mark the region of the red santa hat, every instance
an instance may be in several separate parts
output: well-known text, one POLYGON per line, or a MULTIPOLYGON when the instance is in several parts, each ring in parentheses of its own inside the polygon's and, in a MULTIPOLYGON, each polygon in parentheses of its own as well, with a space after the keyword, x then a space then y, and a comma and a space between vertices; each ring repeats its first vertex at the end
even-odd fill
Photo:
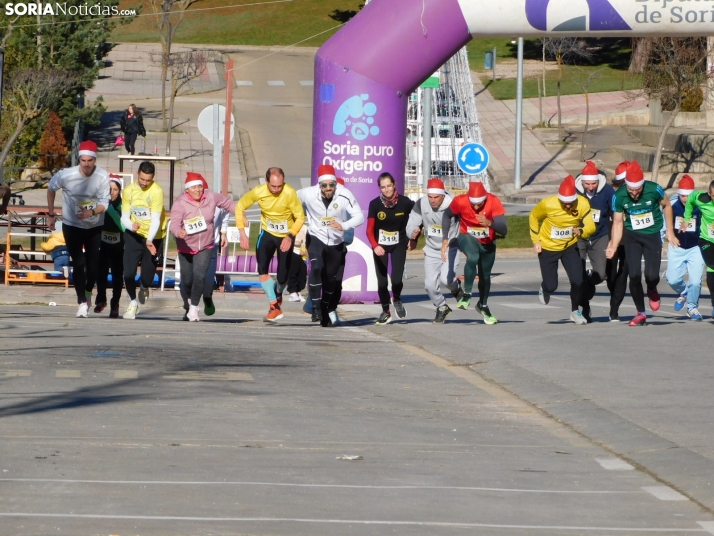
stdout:
POLYGON ((331 165, 323 165, 318 166, 318 183, 324 181, 336 181, 336 173, 334 167, 331 165))
POLYGON ((626 170, 626 176, 625 178, 626 186, 632 188, 638 188, 642 186, 645 181, 643 172, 640 166, 636 161, 632 161, 627 165, 626 170))
POLYGON ((90 140, 88 140, 80 143, 79 147, 78 156, 90 156, 96 158, 97 156, 97 144, 90 140))
POLYGON ((123 190, 123 180, 120 175, 110 173, 109 176, 109 180, 118 184, 119 188, 123 190))
POLYGON ((485 201, 487 197, 487 192, 482 182, 469 182, 468 196, 470 201, 473 204, 481 203, 485 201))
POLYGON ((202 175, 198 173, 194 172, 188 172, 185 181, 185 189, 195 186, 202 185, 206 190, 208 187, 207 183, 202 175))
POLYGON ((594 181, 599 180, 599 171, 595 165, 592 161, 588 160, 586 164, 581 173, 581 181, 594 181))
POLYGON ((687 174, 685 174, 680 181, 678 187, 678 195, 689 195, 693 192, 695 188, 695 184, 693 179, 687 174))
POLYGON ((427 193, 432 194, 445 195, 445 187, 443 181, 437 178, 433 178, 428 180, 427 187, 427 193))
POLYGON ((337 177, 336 179, 337 183, 344 186, 345 184, 345 182, 343 178, 341 178, 337 177))
POLYGON ((562 182, 559 188, 558 195, 559 200, 565 203, 570 203, 574 202, 577 198, 577 192, 575 184, 575 180, 572 175, 568 175, 562 182))
POLYGON ((627 166, 631 163, 628 161, 622 161, 617 167, 615 173, 615 181, 625 181, 627 174, 627 166))

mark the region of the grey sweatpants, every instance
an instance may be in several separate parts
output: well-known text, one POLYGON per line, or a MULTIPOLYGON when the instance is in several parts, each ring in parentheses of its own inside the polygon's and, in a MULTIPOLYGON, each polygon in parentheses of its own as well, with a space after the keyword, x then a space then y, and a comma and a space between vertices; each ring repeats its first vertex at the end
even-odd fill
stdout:
POLYGON ((425 290, 436 307, 439 307, 445 304, 445 299, 441 291, 442 286, 447 288, 451 291, 455 291, 459 285, 456 273, 460 260, 460 252, 458 247, 450 247, 447 256, 447 261, 442 261, 440 256, 436 257, 424 256, 425 282, 425 290))
MULTIPOLYGON (((181 277, 181 283, 185 290, 186 295, 190 300, 191 305, 198 306, 204 291, 206 275, 211 261, 212 249, 205 249, 194 255, 185 253, 179 252, 179 261, 181 277)), ((185 302, 184 307, 189 304, 185 302)))

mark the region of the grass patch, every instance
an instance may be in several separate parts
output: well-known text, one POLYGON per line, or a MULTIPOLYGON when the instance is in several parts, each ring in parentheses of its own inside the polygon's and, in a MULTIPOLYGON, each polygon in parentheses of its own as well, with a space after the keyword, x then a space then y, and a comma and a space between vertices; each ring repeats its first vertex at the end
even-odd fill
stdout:
POLYGON ((506 238, 497 240, 497 247, 502 248, 531 248, 533 244, 530 237, 529 224, 529 217, 524 215, 506 215, 508 230, 506 238))

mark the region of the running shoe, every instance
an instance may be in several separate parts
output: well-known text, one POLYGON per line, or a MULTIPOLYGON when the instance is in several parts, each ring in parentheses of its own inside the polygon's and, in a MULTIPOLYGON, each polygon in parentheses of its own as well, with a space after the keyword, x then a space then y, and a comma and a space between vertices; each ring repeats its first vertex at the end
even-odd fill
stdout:
POLYGON ((138 305, 135 303, 130 303, 126 311, 123 316, 124 319, 135 319, 139 309, 138 305))
POLYGON ((443 324, 447 316, 452 312, 451 308, 447 305, 444 305, 438 308, 437 307, 436 315, 433 321, 434 324, 443 324))
POLYGON ((392 318, 390 312, 386 311, 387 312, 383 311, 380 316, 375 323, 375 325, 385 325, 391 322, 392 318))
POLYGON ((457 308, 464 310, 468 309, 470 305, 471 297, 470 295, 466 295, 464 294, 457 304, 457 308))
POLYGON ((282 292, 279 291, 277 282, 275 282, 274 288, 276 296, 277 304, 278 308, 282 306, 283 298, 282 292))
POLYGON ((320 322, 321 327, 331 327, 332 325, 331 319, 329 313, 327 314, 322 316, 322 318, 320 322))
POLYGON ((482 305, 480 301, 478 301, 475 307, 478 312, 483 315, 485 324, 490 325, 496 324, 498 321, 496 317, 492 315, 488 306, 486 305, 482 305))
POLYGON ((674 303, 674 310, 677 312, 681 311, 684 307, 686 303, 686 296, 684 295, 680 295, 674 303))
POLYGON ((80 303, 76 314, 77 319, 78 318, 87 318, 88 316, 89 305, 88 302, 80 303))
POLYGON ((612 315, 612 313, 609 317, 609 321, 612 322, 620 322, 620 320, 618 315, 612 315))
POLYGON ((458 302, 462 300, 464 296, 464 291, 460 281, 461 280, 457 280, 458 287, 456 291, 451 291, 452 295, 456 300, 458 302))
POLYGON ((580 310, 576 310, 576 311, 571 312, 570 319, 572 321, 577 325, 587 325, 587 321, 582 314, 580 310))
POLYGON ((189 321, 188 314, 188 309, 185 309, 184 312, 184 314, 182 318, 182 321, 189 321))
POLYGON ((116 319, 120 318, 119 317, 119 308, 117 305, 116 307, 112 307, 110 311, 109 318, 116 319))
POLYGON ((290 302, 300 302, 304 301, 304 298, 299 293, 295 292, 290 294, 289 299, 290 302))
POLYGON ((539 299, 542 305, 548 305, 550 298, 550 293, 545 291, 542 287, 539 290, 539 299))
POLYGON ((660 307, 660 297, 656 288, 648 291, 647 290, 647 294, 649 299, 649 304, 652 311, 658 311, 660 307))
POLYGON ((582 311, 582 315, 586 320, 588 324, 593 323, 592 312, 590 308, 591 307, 583 307, 582 311))
POLYGON ((312 322, 317 322, 321 323, 322 321, 322 313, 321 308, 317 307, 313 307, 311 319, 312 322))
POLYGON ((327 314, 329 314, 329 318, 333 326, 337 326, 341 324, 341 321, 336 311, 332 311, 327 314))
POLYGON ((405 309, 401 300, 394 300, 393 303, 397 317, 400 319, 404 319, 408 316, 407 315, 406 309, 405 309))
POLYGON ((70 267, 68 266, 63 266, 62 269, 62 271, 64 278, 69 278, 70 271, 70 267))
POLYGON ((271 304, 268 314, 264 318, 264 322, 274 322, 283 318, 283 314, 281 308, 277 304, 273 305, 271 304))
POLYGON ((140 304, 145 304, 147 300, 149 297, 149 290, 141 287, 138 293, 138 300, 140 304))
POLYGON ((703 319, 702 315, 700 313, 697 308, 691 308, 687 310, 687 315, 691 320, 696 321, 702 321, 703 319))
POLYGON ((107 304, 106 302, 96 302, 95 305, 94 309, 94 313, 102 313, 105 308, 106 308, 107 304))
POLYGON ((198 306, 191 305, 187 314, 188 320, 191 322, 196 322, 200 321, 199 314, 199 310, 198 306))
POLYGON ((215 306, 212 297, 204 297, 203 302, 204 300, 204 314, 208 316, 212 316, 215 312, 215 306))
POLYGON ((629 326, 642 326, 646 325, 647 315, 644 313, 640 312, 629 322, 629 326))

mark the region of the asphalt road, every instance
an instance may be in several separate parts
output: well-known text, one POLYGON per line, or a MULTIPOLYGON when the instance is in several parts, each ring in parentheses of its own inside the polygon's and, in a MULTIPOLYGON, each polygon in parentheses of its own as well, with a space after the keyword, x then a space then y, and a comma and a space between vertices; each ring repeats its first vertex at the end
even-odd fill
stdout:
MULTIPOLYGON (((714 534, 710 411, 712 387, 707 344, 711 322, 693 323, 667 314, 669 297, 649 326, 639 329, 603 322, 583 327, 564 322, 568 312, 565 293, 557 293, 548 307, 540 306, 535 295, 534 259, 498 259, 491 308, 501 323, 486 327, 473 311, 455 311, 444 326, 432 326, 433 309, 421 290, 420 262, 410 262, 405 299, 410 319, 378 329, 372 322, 378 308, 373 305, 345 307, 345 327, 325 329, 312 325, 296 304, 288 304, 286 318, 277 326, 263 325, 264 303, 257 301, 244 312, 221 313, 198 324, 182 324, 174 311, 155 310, 134 322, 73 318, 74 309, 24 306, 0 307, 4 346, 0 358, 0 535, 8 534, 449 534, 714 534)), ((595 312, 601 321, 607 310, 596 304, 595 312)))

